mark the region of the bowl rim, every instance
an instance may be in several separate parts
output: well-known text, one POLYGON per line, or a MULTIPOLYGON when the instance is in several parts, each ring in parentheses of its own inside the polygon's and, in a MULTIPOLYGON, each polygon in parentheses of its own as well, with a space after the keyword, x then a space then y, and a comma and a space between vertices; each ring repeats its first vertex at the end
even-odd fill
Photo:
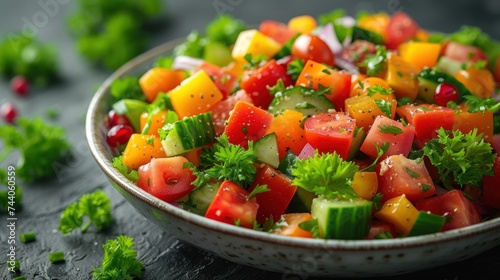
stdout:
POLYGON ((180 208, 157 198, 138 187, 112 166, 112 161, 106 154, 106 147, 100 142, 98 125, 101 120, 96 116, 100 107, 109 93, 110 86, 114 80, 125 75, 148 61, 172 51, 184 38, 171 40, 145 52, 129 61, 109 76, 97 90, 92 98, 88 108, 85 123, 86 138, 92 155, 103 172, 121 188, 131 195, 152 207, 169 215, 208 230, 241 238, 272 244, 312 249, 328 249, 342 251, 371 251, 419 247, 425 245, 437 245, 444 242, 455 241, 483 233, 496 231, 500 233, 500 217, 462 228, 438 233, 419 236, 389 239, 371 240, 349 240, 304 238, 283 236, 239 227, 208 219, 180 208))

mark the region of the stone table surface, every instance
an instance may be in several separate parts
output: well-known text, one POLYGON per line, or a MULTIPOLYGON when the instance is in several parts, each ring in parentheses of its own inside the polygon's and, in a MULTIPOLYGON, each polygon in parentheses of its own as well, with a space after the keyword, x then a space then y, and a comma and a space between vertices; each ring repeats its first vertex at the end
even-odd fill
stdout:
MULTIPOLYGON (((290 276, 235 264, 189 245, 176 239, 147 220, 135 211, 108 182, 90 154, 84 132, 84 117, 93 93, 110 73, 92 66, 76 52, 75 39, 68 33, 65 22, 69 13, 75 9, 77 1, 65 0, 10 1, 0 0, 0 36, 19 30, 35 33, 41 41, 54 43, 57 47, 63 81, 47 88, 33 90, 28 98, 18 99, 10 92, 8 80, 0 80, 0 103, 9 101, 14 102, 23 116, 44 116, 49 108, 58 110, 61 116, 53 122, 67 129, 76 159, 59 170, 54 178, 29 184, 21 183, 24 193, 22 210, 17 213, 17 234, 33 230, 37 235, 37 241, 26 244, 17 244, 16 255, 20 261, 22 273, 29 279, 90 279, 92 270, 100 265, 103 253, 101 245, 107 240, 122 234, 134 237, 139 259, 145 264, 144 279, 291 279, 290 276), (83 194, 101 189, 110 196, 115 218, 111 228, 103 232, 97 232, 93 227, 85 234, 77 233, 63 237, 57 230, 60 212, 83 194), (50 264, 48 254, 53 251, 65 251, 66 263, 50 264)), ((194 29, 203 31, 207 23, 221 12, 226 12, 249 23, 256 23, 269 18, 285 21, 293 16, 304 14, 318 15, 336 8, 343 8, 353 16, 360 10, 393 12, 398 8, 412 15, 422 27, 447 32, 455 31, 463 24, 479 26, 494 37, 500 40, 500 2, 494 0, 476 1, 397 1, 288 1, 212 0, 208 1, 182 0, 165 1, 166 12, 157 29, 151 43, 152 47, 172 39, 184 36, 194 29)), ((497 247, 465 261, 402 276, 387 277, 387 279, 500 279, 500 248, 497 247)), ((6 272, 7 244, 6 214, 1 214, 0 219, 0 275, 4 280, 13 278, 6 272)))

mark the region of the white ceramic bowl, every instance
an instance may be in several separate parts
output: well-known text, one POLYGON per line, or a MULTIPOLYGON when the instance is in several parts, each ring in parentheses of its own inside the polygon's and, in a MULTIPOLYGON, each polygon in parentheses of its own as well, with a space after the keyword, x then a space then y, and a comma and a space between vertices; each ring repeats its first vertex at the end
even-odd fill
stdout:
POLYGON ((114 80, 125 75, 138 75, 150 68, 154 59, 163 54, 168 54, 180 41, 176 40, 162 45, 139 56, 122 67, 110 76, 97 91, 88 108, 86 123, 86 134, 91 151, 96 161, 114 186, 140 213, 163 229, 179 239, 214 253, 223 258, 234 262, 259 268, 291 275, 345 277, 380 276, 403 274, 446 264, 469 258, 500 244, 500 218, 498 218, 465 228, 429 235, 386 240, 331 240, 296 238, 286 237, 242 228, 207 219, 191 213, 158 199, 139 188, 112 167, 112 154, 105 140, 106 129, 104 123, 109 108, 110 86, 114 80))

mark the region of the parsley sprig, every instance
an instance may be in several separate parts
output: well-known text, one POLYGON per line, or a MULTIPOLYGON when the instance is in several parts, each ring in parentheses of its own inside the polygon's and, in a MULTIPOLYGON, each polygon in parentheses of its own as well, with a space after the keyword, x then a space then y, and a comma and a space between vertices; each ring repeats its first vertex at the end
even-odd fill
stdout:
POLYGON ((98 280, 119 279, 130 280, 142 277, 142 271, 144 267, 143 263, 136 259, 137 255, 137 251, 131 248, 134 246, 134 240, 130 237, 121 235, 114 239, 109 240, 103 245, 104 253, 101 269, 95 268, 91 279, 98 280))
POLYGON ((58 126, 48 124, 40 118, 28 119, 30 118, 19 118, 17 121, 17 126, 9 125, 0 125, 0 138, 4 143, 4 149, 0 154, 0 162, 8 155, 15 150, 20 152, 18 163, 16 169, 16 175, 21 179, 28 182, 37 179, 55 175, 54 164, 59 161, 63 161, 70 153, 71 147, 64 129, 58 126))
POLYGON ((492 152, 492 148, 490 144, 484 141, 482 134, 477 135, 477 128, 466 134, 456 130, 449 132, 442 128, 437 131, 438 137, 427 142, 423 148, 423 152, 429 159, 432 165, 437 168, 442 182, 445 188, 449 190, 456 188, 461 188, 467 184, 479 185, 484 175, 493 175, 492 169, 496 155, 492 152))
POLYGON ((188 166, 192 169, 197 177, 197 180, 193 183, 196 187, 200 187, 212 179, 219 180, 229 180, 245 188, 247 188, 254 180, 257 172, 257 168, 254 165, 256 158, 253 146, 253 142, 249 141, 247 150, 238 145, 234 145, 230 143, 226 134, 222 134, 211 148, 204 148, 200 157, 200 166, 197 168, 192 165, 188 166))
POLYGON ((355 163, 351 162, 345 161, 336 153, 325 153, 320 155, 316 150, 314 156, 301 160, 297 160, 295 166, 292 170, 293 184, 306 190, 328 198, 345 198, 343 199, 357 198, 358 196, 351 187, 351 184, 355 174, 359 168, 355 163))
POLYGON ((386 46, 378 45, 376 47, 376 52, 375 54, 367 55, 365 59, 362 61, 360 65, 366 67, 367 69, 367 74, 370 76, 376 76, 382 71, 386 70, 387 66, 387 55, 389 51, 384 47, 386 46))
POLYGON ((82 233, 86 232, 91 225, 94 224, 98 230, 102 230, 110 226, 112 220, 111 209, 111 205, 108 196, 100 190, 98 190, 93 193, 83 195, 78 201, 71 204, 62 212, 59 224, 59 229, 62 234, 69 234, 74 230, 79 228, 82 233), (84 217, 88 218, 84 225, 84 217))

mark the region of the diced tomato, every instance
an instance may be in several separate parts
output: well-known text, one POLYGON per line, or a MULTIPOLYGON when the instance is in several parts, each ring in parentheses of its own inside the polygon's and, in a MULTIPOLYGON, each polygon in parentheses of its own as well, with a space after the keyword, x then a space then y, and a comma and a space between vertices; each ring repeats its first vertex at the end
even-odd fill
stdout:
POLYGON ((275 60, 271 60, 263 66, 255 70, 250 71, 244 75, 240 84, 241 88, 245 90, 251 97, 254 105, 263 109, 267 109, 273 98, 269 91, 268 87, 273 86, 281 79, 286 87, 293 84, 292 78, 286 73, 286 69, 280 65, 279 66, 275 60))
POLYGON ((384 201, 405 194, 409 201, 414 202, 434 195, 436 191, 434 184, 427 170, 423 161, 420 161, 409 159, 402 155, 393 155, 378 163, 376 167, 376 170, 378 178, 378 192, 383 194, 382 200, 384 201))
POLYGON ((493 176, 483 176, 483 200, 486 205, 495 208, 500 209, 500 156, 497 156, 495 162, 493 166, 494 174, 493 176))
POLYGON ((324 94, 334 105, 337 111, 343 111, 345 99, 349 97, 351 86, 351 75, 334 69, 323 64, 310 60, 306 62, 306 63, 295 84, 295 85, 308 87, 317 90, 330 87, 330 91, 324 94))
POLYGON ((500 154, 500 134, 496 134, 494 135, 493 135, 492 139, 493 139, 491 143, 494 150, 497 154, 500 154))
POLYGON ((217 136, 219 136, 224 132, 225 128, 225 124, 229 117, 231 112, 238 101, 243 101, 252 104, 252 100, 248 94, 244 90, 240 90, 216 104, 212 109, 212 117, 214 124, 215 131, 217 136))
POLYGON ((381 234, 388 233, 390 233, 393 237, 397 237, 397 233, 393 224, 390 223, 377 220, 373 220, 375 221, 372 221, 368 235, 365 239, 377 239, 376 237, 381 234))
POLYGON ((442 49, 442 54, 447 57, 454 60, 465 63, 469 62, 474 63, 482 60, 487 61, 488 59, 486 54, 479 48, 474 46, 462 44, 457 42, 451 41, 447 41, 444 45, 442 49))
POLYGON ((255 141, 263 137, 273 121, 273 115, 264 110, 243 101, 238 101, 234 107, 229 117, 227 125, 225 128, 225 132, 228 137, 229 142, 243 147, 248 148, 248 141, 255 141))
POLYGON ((378 116, 375 120, 360 148, 362 152, 374 159, 377 157, 377 151, 376 147, 381 147, 384 143, 389 143, 388 149, 381 158, 382 159, 392 155, 401 154, 408 157, 415 135, 415 128, 411 125, 404 126, 401 122, 393 120, 384 116, 378 116))
POLYGON ((140 188, 158 198, 167 202, 173 202, 183 197, 189 193, 194 189, 194 185, 190 184, 197 178, 193 174, 191 169, 183 167, 184 163, 189 162, 186 158, 179 156, 175 157, 153 159, 148 163, 139 167, 138 171, 139 177, 137 184, 140 188))
POLYGON ((387 37, 386 46, 390 49, 395 49, 401 44, 410 39, 415 37, 420 29, 417 23, 407 14, 403 12, 396 12, 391 18, 387 26, 386 33, 387 37))
POLYGON ((341 58, 352 63, 357 64, 361 62, 365 59, 367 55, 376 53, 376 49, 375 44, 368 41, 362 40, 356 40, 350 44, 350 45, 343 49, 340 55, 341 58))
POLYGON ((226 72, 219 67, 215 65, 211 64, 207 62, 203 62, 197 69, 195 72, 198 70, 202 70, 206 72, 212 79, 217 87, 225 98, 230 94, 234 87, 237 81, 237 77, 230 73, 226 72))
POLYGON ((437 196, 416 202, 415 206, 420 210, 429 211, 434 214, 443 216, 450 219, 443 225, 442 231, 445 231, 460 228, 471 225, 476 224, 481 222, 481 217, 477 210, 475 205, 469 200, 465 196, 460 190, 451 190, 453 191, 446 192, 437 196))
POLYGON ((259 26, 259 31, 278 42, 279 43, 283 44, 287 43, 290 39, 294 37, 297 32, 293 29, 289 28, 287 24, 281 22, 270 20, 266 20, 261 22, 259 26))
POLYGON ((427 141, 437 138, 437 132, 441 127, 446 130, 450 130, 453 128, 454 116, 455 114, 453 109, 429 104, 422 104, 420 105, 405 105, 397 108, 397 112, 399 116, 405 119, 408 123, 413 125, 415 129, 415 141, 418 147, 423 147, 427 141))
POLYGON ((247 228, 253 228, 259 206, 255 199, 255 198, 248 199, 249 192, 240 186, 231 181, 226 180, 222 183, 215 196, 208 208, 205 217, 225 223, 234 225, 237 224, 247 228))
POLYGON ((349 151, 353 138, 354 131, 356 126, 356 121, 343 112, 335 112, 331 113, 323 113, 314 115, 307 119, 304 124, 305 135, 307 142, 321 153, 330 153, 337 152, 342 159, 347 159, 349 151))
POLYGON ((293 44, 291 49, 291 53, 293 57, 299 58, 305 61, 311 60, 319 63, 326 64, 332 66, 334 65, 334 55, 329 46, 321 39, 317 36, 308 34, 302 34, 296 38, 293 44))
POLYGON ((256 194, 255 197, 259 205, 259 208, 257 214, 257 221, 262 225, 271 215, 274 222, 278 221, 285 212, 297 189, 297 187, 292 185, 292 180, 275 169, 267 165, 266 165, 258 170, 254 184, 248 189, 250 193, 258 186, 267 185, 269 191, 256 194))
POLYGON ((311 231, 307 231, 299 227, 301 223, 309 221, 313 219, 312 215, 309 213, 289 213, 282 216, 283 222, 284 220, 284 225, 282 225, 276 230, 273 233, 286 236, 297 237, 312 238, 313 236, 311 231))

